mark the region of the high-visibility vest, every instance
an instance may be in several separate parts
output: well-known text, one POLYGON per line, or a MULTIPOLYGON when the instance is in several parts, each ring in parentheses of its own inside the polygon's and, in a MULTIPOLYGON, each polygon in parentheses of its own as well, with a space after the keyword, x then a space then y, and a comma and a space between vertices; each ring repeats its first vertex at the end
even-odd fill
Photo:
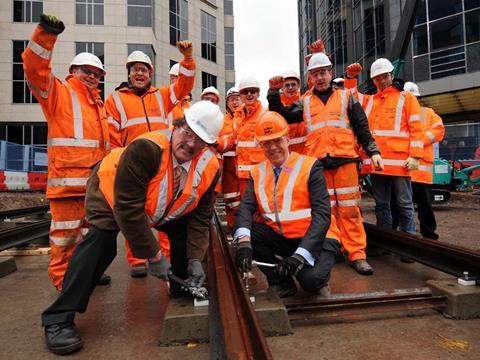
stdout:
MULTIPOLYGON (((409 157, 421 158, 423 155, 423 126, 420 117, 420 106, 414 95, 408 92, 400 91, 392 85, 383 91, 377 92, 373 97, 373 104, 370 111, 366 111, 369 121, 369 126, 376 143, 381 153, 384 165, 384 170, 378 172, 372 168, 371 172, 382 175, 405 176, 410 176, 410 173, 405 166, 405 160, 409 157)), ((371 159, 364 159, 364 165, 371 165, 371 159)))
POLYGON ((356 148, 356 140, 348 118, 348 104, 350 92, 346 90, 340 90, 334 89, 332 94, 325 105, 320 98, 312 93, 304 95, 303 100, 303 111, 307 136, 305 147, 305 153, 318 159, 322 159, 329 155, 333 157, 352 158, 356 158, 359 156, 356 148))
MULTIPOLYGON (((158 145, 162 150, 161 164, 156 174, 150 181, 147 187, 145 209, 149 222, 151 226, 159 225, 177 219, 193 210, 197 205, 203 195, 211 185, 214 180, 219 167, 217 159, 211 150, 207 146, 192 160, 185 185, 178 197, 174 199, 173 189, 174 183, 174 176, 169 130, 160 130, 141 135, 137 139, 147 138, 158 145)), ((109 205, 113 208, 114 204, 114 186, 116 173, 118 165, 121 160, 121 155, 126 148, 119 148, 113 150, 102 162, 98 171, 99 187, 109 205)), ((146 158, 150 154, 145 154, 146 158)))
POLYGON ((261 220, 272 228, 277 233, 288 238, 296 238, 303 237, 310 226, 311 220, 311 208, 308 185, 311 169, 316 159, 308 156, 302 155, 292 152, 284 165, 276 183, 275 182, 275 176, 272 164, 267 160, 255 166, 251 173, 254 184, 254 190, 258 205, 258 212, 261 220))
POLYGON ((181 108, 180 101, 193 89, 195 70, 195 64, 193 60, 182 60, 180 63, 180 70, 178 79, 175 83, 168 86, 156 87, 151 86, 147 92, 141 96, 136 95, 132 89, 125 87, 113 92, 106 100, 106 106, 112 142, 112 147, 122 147, 126 146, 138 136, 151 131, 169 128, 172 124, 174 119, 183 117, 183 112, 181 108))
POLYGON ((433 144, 442 140, 445 132, 444 126, 441 117, 436 114, 431 108, 421 107, 421 118, 425 131, 423 139, 424 143, 424 152, 423 157, 420 161, 419 168, 418 170, 411 171, 411 177, 413 182, 417 182, 429 184, 432 184, 433 180, 433 171, 434 153, 433 144))
MULTIPOLYGON (((289 150, 296 152, 303 155, 305 145, 306 137, 306 130, 303 122, 299 122, 301 123, 289 124, 289 150)), ((280 95, 281 101, 284 106, 288 106, 295 102, 300 101, 300 94, 298 91, 295 97, 288 97, 283 93, 280 95)))
POLYGON ((253 168, 253 166, 267 159, 255 138, 255 127, 259 119, 266 111, 266 109, 262 107, 261 103, 258 101, 248 113, 244 105, 234 113, 234 126, 236 134, 237 170, 237 177, 248 179, 250 176, 250 172, 253 168))
POLYGON ((30 88, 40 104, 48 125, 48 163, 47 198, 56 198, 76 196, 84 196, 86 191, 86 183, 92 167, 104 157, 110 150, 109 134, 107 118, 103 102, 100 96, 100 90, 87 88, 79 79, 70 74, 64 83, 52 74, 50 65, 53 49, 57 36, 47 33, 42 27, 37 26, 27 47, 22 55, 25 74, 30 88))
POLYGON ((218 136, 217 141, 218 142, 217 151, 223 155, 223 157, 230 157, 234 158, 236 156, 235 145, 235 137, 233 125, 234 125, 234 116, 230 111, 226 111, 224 118, 224 123, 223 127, 218 136))

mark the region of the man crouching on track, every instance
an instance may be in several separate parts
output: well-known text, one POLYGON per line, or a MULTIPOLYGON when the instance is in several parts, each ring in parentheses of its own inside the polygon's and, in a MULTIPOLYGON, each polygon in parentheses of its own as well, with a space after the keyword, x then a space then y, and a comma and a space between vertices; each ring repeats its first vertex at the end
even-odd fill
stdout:
POLYGON ((281 297, 293 296, 298 291, 292 276, 294 276, 305 291, 316 294, 328 294, 328 282, 331 270, 340 254, 340 242, 328 233, 331 217, 330 202, 320 162, 312 157, 302 155, 288 150, 288 126, 284 118, 276 112, 267 112, 261 118, 255 128, 256 137, 267 159, 253 168, 247 189, 236 215, 234 237, 239 244, 235 259, 238 268, 243 272, 250 271, 253 259, 268 263, 278 263, 274 269, 260 266, 260 270, 266 275, 270 290, 274 291, 281 297), (277 256, 282 256, 282 260, 278 261, 277 256))
MULTIPOLYGON (((213 213, 215 185, 219 177, 219 165, 216 157, 206 145, 214 143, 223 124, 223 115, 218 106, 206 101, 200 101, 184 111, 184 117, 174 122, 173 131, 159 130, 141 135, 125 148, 115 149, 95 167, 87 183, 86 204, 86 218, 91 226, 84 240, 76 248, 70 261, 59 297, 42 315, 42 324, 45 328, 46 343, 50 351, 56 354, 66 354, 80 349, 84 343, 74 328, 75 312, 84 313, 96 282, 116 256, 116 240, 119 229, 128 240, 134 256, 138 258, 148 259, 148 269, 151 274, 166 281, 170 271, 193 286, 200 287, 206 278, 201 264, 209 244, 209 224, 213 213), (158 242, 151 231, 152 226, 167 234, 171 244, 171 255, 172 267, 161 251, 158 242)), ((171 295, 182 295, 182 289, 171 284, 171 295)))

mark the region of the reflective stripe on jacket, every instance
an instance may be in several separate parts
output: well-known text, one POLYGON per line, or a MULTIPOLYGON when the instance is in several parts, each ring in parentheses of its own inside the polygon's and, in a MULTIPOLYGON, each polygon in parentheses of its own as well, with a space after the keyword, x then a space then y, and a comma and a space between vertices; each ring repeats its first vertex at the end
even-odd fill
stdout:
POLYGON ((258 211, 262 221, 268 225, 278 233, 288 238, 299 238, 304 236, 311 223, 311 208, 309 195, 308 182, 312 167, 316 159, 311 157, 302 155, 292 152, 284 165, 276 183, 272 164, 267 160, 255 166, 251 173, 254 184, 254 190, 258 205, 258 211))
POLYGON ((424 145, 424 154, 422 159, 420 159, 419 169, 417 170, 411 171, 411 175, 412 181, 417 182, 432 184, 433 180, 433 171, 434 153, 433 144, 442 140, 444 135, 445 129, 441 117, 435 113, 433 109, 425 107, 421 107, 421 118, 425 131, 423 139, 424 145))
POLYGON ((65 83, 52 75, 51 68, 51 59, 53 48, 58 36, 46 32, 41 27, 37 26, 27 47, 22 55, 24 71, 27 81, 32 92, 39 102, 48 124, 48 167, 47 198, 57 198, 73 196, 85 196, 86 184, 92 167, 104 157, 110 150, 109 134, 107 118, 103 102, 98 89, 90 89, 72 75, 67 76, 65 83))
POLYGON ((260 117, 265 113, 266 109, 262 107, 261 103, 259 101, 250 109, 248 111, 244 105, 234 113, 234 130, 236 134, 237 170, 237 177, 247 179, 251 176, 249 172, 253 169, 253 166, 265 160, 265 155, 255 139, 255 127, 260 117))
MULTIPOLYGON (((150 181, 147 188, 145 208, 151 226, 159 225, 179 218, 193 210, 197 205, 200 199, 210 186, 214 180, 219 168, 218 159, 207 146, 192 160, 185 184, 182 190, 175 199, 173 195, 174 175, 170 139, 170 132, 166 130, 160 130, 141 135, 137 139, 148 139, 158 145, 162 150, 161 164, 156 175, 150 181)), ((98 171, 98 175, 100 183, 99 187, 108 203, 113 209, 115 175, 118 164, 121 160, 121 155, 125 148, 119 148, 112 151, 102 162, 98 171)))
POLYGON ((307 132, 307 138, 305 148, 305 153, 318 159, 322 159, 329 155, 333 157, 354 158, 358 157, 356 142, 348 117, 348 100, 350 95, 350 91, 333 89, 333 93, 325 104, 317 96, 312 93, 304 94, 303 101, 303 110, 305 125, 307 132))

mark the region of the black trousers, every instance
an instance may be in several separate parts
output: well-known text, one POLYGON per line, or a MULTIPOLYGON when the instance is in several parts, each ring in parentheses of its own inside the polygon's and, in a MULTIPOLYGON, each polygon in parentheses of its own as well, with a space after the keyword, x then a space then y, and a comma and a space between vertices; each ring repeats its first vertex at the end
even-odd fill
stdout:
MULTIPOLYGON (((116 240, 118 231, 106 231, 92 226, 86 235, 84 240, 77 245, 70 260, 62 285, 62 290, 55 302, 42 313, 42 326, 63 323, 73 323, 76 312, 82 313, 86 311, 90 297, 95 288, 97 281, 113 261, 117 253, 117 244, 116 240)), ((169 238, 171 245, 171 255, 172 272, 183 279, 187 277, 186 236, 186 216, 162 226, 160 230, 165 232, 169 238)))
MULTIPOLYGON (((253 258, 258 261, 277 264, 278 260, 275 256, 287 257, 293 255, 299 244, 299 240, 290 239, 280 235, 267 225, 262 223, 254 222, 251 229, 251 240, 253 251, 253 258)), ((340 244, 337 240, 326 238, 324 242, 323 248, 315 258, 315 262, 314 266, 305 265, 296 277, 300 285, 305 291, 315 293, 326 285, 330 277, 331 270, 340 255, 340 244)), ((279 284, 287 280, 283 278, 280 278, 272 268, 259 267, 266 277, 269 285, 279 284)))
MULTIPOLYGON (((417 206, 418 216, 420 227, 420 232, 423 237, 436 240, 440 237, 435 231, 437 227, 436 221, 432 205, 431 185, 417 182, 412 182, 413 199, 417 206)), ((393 228, 396 229, 398 226, 398 213, 394 207, 392 207, 393 228)))

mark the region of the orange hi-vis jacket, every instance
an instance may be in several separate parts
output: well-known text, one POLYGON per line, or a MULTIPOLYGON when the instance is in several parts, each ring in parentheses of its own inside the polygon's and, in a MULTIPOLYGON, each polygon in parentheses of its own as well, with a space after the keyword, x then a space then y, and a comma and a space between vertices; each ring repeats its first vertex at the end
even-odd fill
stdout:
MULTIPOLYGON (((403 176, 410 176, 410 172, 405 165, 405 160, 409 157, 422 158, 424 150, 424 144, 423 139, 424 133, 423 126, 420 115, 420 106, 417 99, 413 94, 399 90, 392 85, 383 91, 379 91, 368 99, 367 104, 371 101, 373 102, 371 108, 367 107, 365 111, 369 121, 369 126, 373 136, 381 152, 385 170, 377 171, 372 168, 370 172, 382 175, 403 176)), ((371 159, 365 159, 363 164, 371 166, 371 159)))
POLYGON ((419 182, 428 184, 432 184, 433 180, 433 171, 434 153, 433 144, 442 140, 445 132, 445 129, 441 117, 435 113, 433 109, 426 107, 421 107, 421 118, 425 131, 423 138, 424 148, 424 152, 423 157, 420 161, 419 169, 417 170, 411 171, 411 177, 413 182, 419 182))
POLYGON ((236 155, 235 148, 234 120, 234 114, 227 110, 224 117, 224 125, 217 138, 218 145, 217 147, 217 151, 224 156, 230 157, 234 157, 236 155))
POLYGON ((48 125, 48 168, 47 195, 48 199, 78 196, 84 196, 86 191, 86 183, 93 165, 100 161, 110 151, 108 124, 105 109, 98 89, 90 89, 74 76, 69 75, 64 82, 54 76, 51 70, 51 60, 53 48, 57 38, 54 34, 48 33, 38 25, 26 49, 22 55, 24 71, 30 88, 40 104, 48 125))
POLYGON ((319 97, 310 92, 306 93, 303 98, 303 113, 307 137, 305 147, 305 154, 314 157, 318 159, 322 159, 329 155, 333 157, 350 158, 358 158, 359 155, 357 151, 356 140, 348 118, 348 104, 350 93, 348 90, 341 90, 333 89, 333 93, 325 105, 319 97))
POLYGON ((267 160, 257 165, 252 169, 251 174, 253 181, 255 194, 258 204, 259 220, 267 224, 277 233, 288 238, 299 238, 304 236, 310 226, 311 220, 311 208, 308 185, 309 176, 313 165, 316 160, 315 158, 292 152, 284 165, 276 183, 272 164, 267 160))
POLYGON ((258 100, 253 107, 249 109, 244 105, 239 108, 235 113, 233 127, 236 140, 237 164, 237 174, 238 178, 250 179, 250 171, 254 165, 258 164, 266 159, 262 149, 259 147, 258 143, 255 139, 255 127, 259 119, 267 111, 258 100))
MULTIPOLYGON (((159 130, 141 135, 137 139, 143 138, 150 140, 159 146, 162 150, 161 164, 156 175, 151 179, 147 187, 145 209, 151 227, 177 219, 193 210, 197 205, 203 194, 208 190, 215 178, 219 168, 217 159, 211 150, 206 146, 192 161, 185 185, 179 196, 175 198, 173 193, 174 181, 174 173, 169 130, 159 130)), ((121 159, 121 155, 125 148, 119 148, 113 150, 102 162, 98 171, 99 187, 109 205, 113 208, 114 204, 114 185, 117 166, 121 159)))
MULTIPOLYGON (((302 154, 303 154, 304 150, 305 143, 306 137, 306 132, 305 127, 303 122, 299 123, 289 125, 289 150, 302 154)), ((284 106, 288 106, 295 102, 300 101, 300 92, 297 92, 296 96, 292 97, 287 97, 285 94, 281 93, 280 96, 281 101, 284 106)))
MULTIPOLYGON (((148 132, 167 128, 171 126, 174 118, 179 116, 179 111, 175 109, 180 100, 184 98, 192 89, 194 84, 195 64, 194 60, 182 60, 180 63, 180 70, 178 80, 170 86, 156 87, 151 86, 147 92, 141 96, 136 95, 132 89, 125 87, 113 92, 106 100, 106 107, 112 143, 112 147, 124 147, 140 135, 148 132)), ((180 116, 183 116, 183 111, 180 116)))

